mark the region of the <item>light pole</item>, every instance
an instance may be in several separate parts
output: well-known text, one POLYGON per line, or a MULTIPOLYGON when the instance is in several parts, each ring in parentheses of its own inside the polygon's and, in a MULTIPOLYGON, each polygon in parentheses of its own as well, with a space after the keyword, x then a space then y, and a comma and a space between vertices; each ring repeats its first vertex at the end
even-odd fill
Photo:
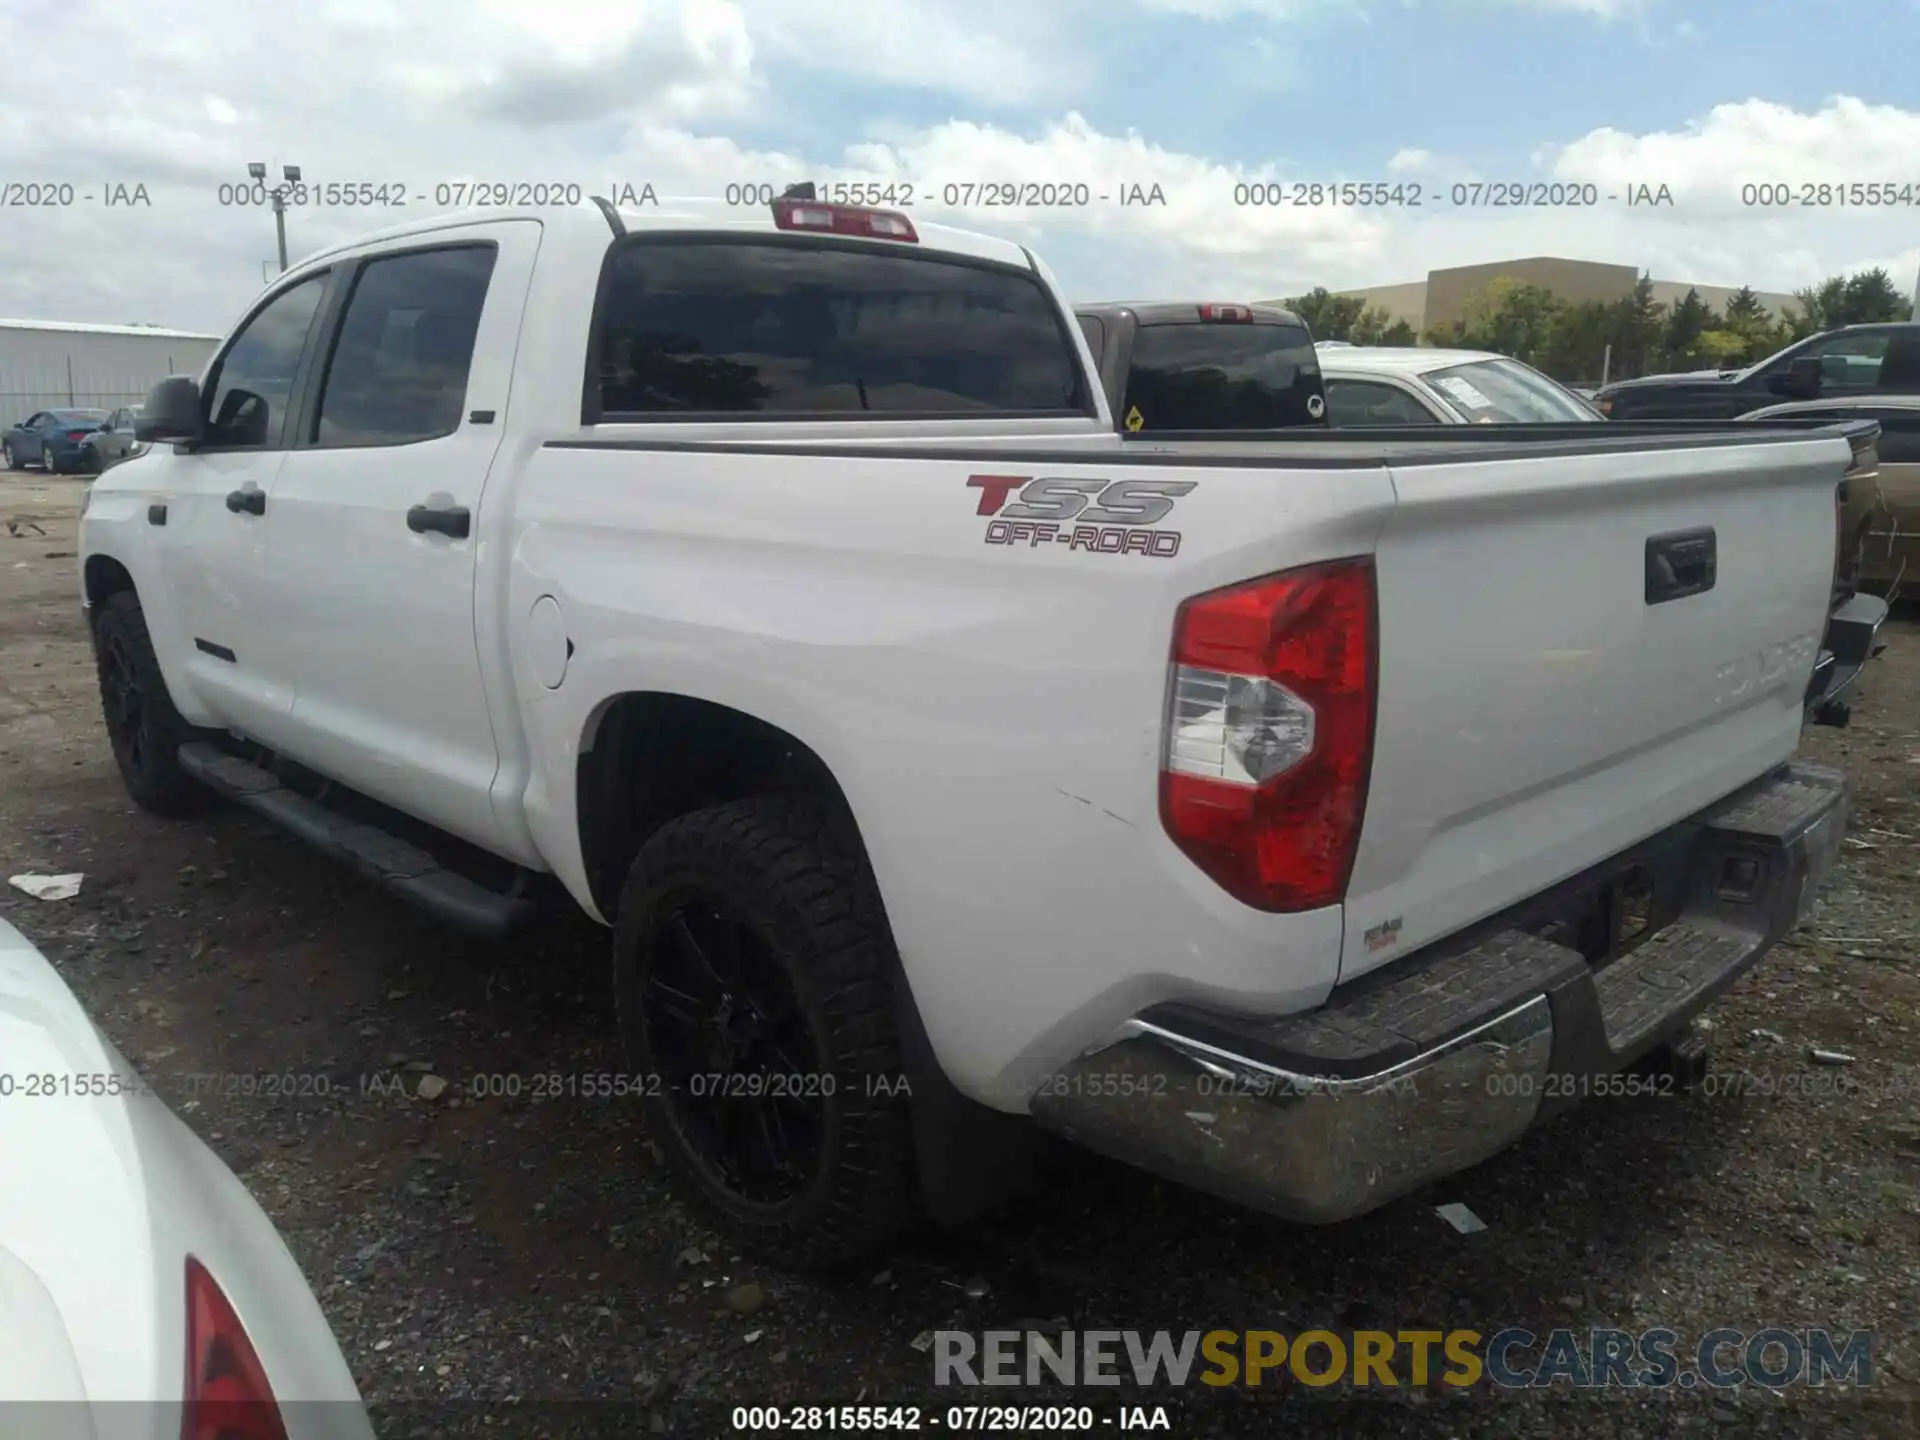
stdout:
MULTIPOLYGON (((299 184, 301 177, 300 167, 286 164, 283 168, 284 182, 268 190, 276 225, 279 266, 283 273, 288 267, 288 260, 285 221, 285 201, 289 187, 299 184)), ((264 185, 267 177, 267 167, 264 163, 254 162, 248 165, 249 177, 264 185)))

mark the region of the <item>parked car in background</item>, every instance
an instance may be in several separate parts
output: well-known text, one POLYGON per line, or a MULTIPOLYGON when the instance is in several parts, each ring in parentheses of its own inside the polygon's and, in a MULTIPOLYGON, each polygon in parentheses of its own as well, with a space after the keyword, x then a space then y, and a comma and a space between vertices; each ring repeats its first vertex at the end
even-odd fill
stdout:
POLYGON ((1840 401, 1920 393, 1920 322, 1847 326, 1810 336, 1746 368, 1656 375, 1620 381, 1601 387, 1594 402, 1613 419, 1731 418, 1780 401, 1840 401))
POLYGON ((1308 327, 1294 314, 1278 307, 1189 302, 1140 304, 1101 302, 1076 306, 1076 317, 1092 351, 1096 369, 1118 427, 1125 433, 1324 428, 1327 422, 1315 347, 1308 327))
POLYGON ((106 424, 109 411, 95 408, 66 408, 40 411, 10 429, 0 441, 0 452, 8 469, 18 470, 36 462, 52 474, 71 471, 78 463, 81 442, 106 424))
POLYGON ((108 422, 108 413, 94 409, 64 409, 60 411, 37 411, 14 426, 0 442, 0 455, 6 456, 6 469, 23 470, 31 465, 39 465, 52 474, 60 474, 78 465, 82 441, 108 422))
POLYGON ((1344 346, 1321 351, 1320 366, 1330 424, 1337 428, 1455 424, 1600 422, 1606 417, 1546 375, 1518 361, 1491 352, 1415 347, 1344 346))
POLYGON ((89 473, 99 473, 113 464, 144 452, 147 446, 136 439, 135 427, 144 407, 136 405, 113 410, 102 428, 86 436, 80 441, 79 468, 89 473))
MULTIPOLYGON (((1487 352, 1343 347, 1322 355, 1321 365, 1330 421, 1336 429, 1487 423, 1606 423, 1606 417, 1567 388, 1521 362, 1487 352)), ((1851 716, 1846 695, 1880 646, 1878 633, 1888 614, 1885 601, 1859 593, 1853 550, 1844 542, 1837 554, 1829 618, 1807 695, 1806 713, 1813 724, 1845 726, 1851 716)), ((1848 482, 1849 503, 1841 519, 1843 537, 1860 529, 1872 487, 1870 450, 1848 482)), ((1832 408, 1809 411, 1832 420, 1877 418, 1879 410, 1832 408)), ((1920 421, 1920 400, 1899 422, 1920 421)))
POLYGON ((352 1375, 314 1293, 272 1223, 238 1178, 158 1097, 91 1020, 48 960, 15 927, 0 919, 0 1157, 0 1413, 8 1417, 0 1433, 119 1440, 230 1436, 253 1440, 369 1440, 374 1435, 352 1375))
POLYGON ((1891 593, 1920 577, 1920 395, 1902 396, 1887 395, 1845 402, 1803 401, 1764 407, 1742 418, 1755 420, 1794 418, 1825 421, 1871 419, 1879 423, 1881 432, 1876 444, 1877 470, 1850 483, 1843 530, 1858 584, 1891 593))

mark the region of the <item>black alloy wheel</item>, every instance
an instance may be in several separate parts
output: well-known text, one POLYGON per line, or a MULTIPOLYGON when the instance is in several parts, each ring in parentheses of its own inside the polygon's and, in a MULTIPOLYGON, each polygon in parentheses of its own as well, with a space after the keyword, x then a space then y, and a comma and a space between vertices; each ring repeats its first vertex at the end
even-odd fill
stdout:
POLYGON ((668 821, 647 838, 631 862, 614 911, 614 990, 620 1042, 640 1090, 648 1132, 673 1174, 676 1192, 740 1248, 781 1267, 823 1271, 872 1254, 912 1219, 917 1207, 911 1096, 905 1084, 895 996, 900 963, 857 835, 806 796, 768 795, 717 804, 668 821))
POLYGON ((825 1127, 825 1101, 834 1084, 768 937, 718 889, 693 881, 656 900, 641 941, 653 959, 642 990, 642 1022, 680 1133, 719 1184, 747 1205, 776 1207, 792 1200, 819 1176, 825 1127))

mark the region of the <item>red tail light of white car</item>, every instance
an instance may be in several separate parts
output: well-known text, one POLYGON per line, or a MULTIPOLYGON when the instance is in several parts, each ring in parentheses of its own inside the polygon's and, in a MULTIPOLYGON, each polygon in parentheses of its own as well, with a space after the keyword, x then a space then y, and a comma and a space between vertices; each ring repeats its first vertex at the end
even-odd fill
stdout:
POLYGON ((1373 562, 1364 558, 1312 566, 1196 597, 1180 608, 1176 629, 1161 792, 1163 824, 1178 846, 1232 895, 1258 910, 1292 913, 1337 903, 1345 894, 1364 812, 1375 706, 1375 591, 1373 562))

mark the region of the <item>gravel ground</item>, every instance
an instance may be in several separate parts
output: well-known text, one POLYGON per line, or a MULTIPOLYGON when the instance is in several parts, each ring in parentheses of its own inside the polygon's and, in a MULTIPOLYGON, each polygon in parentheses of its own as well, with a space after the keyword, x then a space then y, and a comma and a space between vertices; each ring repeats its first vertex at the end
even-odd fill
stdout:
POLYGON ((1335 1230, 1294 1231, 1112 1165, 1079 1156, 1042 1195, 962 1232, 918 1234, 856 1276, 808 1280, 741 1263, 673 1201, 629 1101, 530 1098, 541 1074, 616 1072, 602 933, 582 918, 510 944, 486 945, 449 932, 238 810, 175 825, 136 812, 121 790, 106 744, 75 589, 76 482, 24 472, 1 481, 0 657, 0 873, 85 871, 78 898, 46 903, 0 887, 0 910, 49 955, 117 1044, 247 1183, 286 1236, 323 1302, 383 1433, 729 1433, 732 1405, 811 1403, 946 1406, 1008 1396, 936 1390, 915 1337, 934 1328, 1443 1328, 1671 1327, 1687 1346, 1707 1330, 1822 1327, 1875 1332, 1872 1390, 1424 1392, 1334 1398, 1302 1388, 1101 1393, 1102 1420, 1120 1403, 1165 1405, 1174 1435, 1274 1434, 1283 1420, 1365 1435, 1915 1434, 1920 1366, 1920 622, 1899 618, 1846 731, 1811 731, 1806 753, 1850 767, 1859 797, 1843 865, 1814 921, 1712 1010, 1717 1073, 1750 1072, 1746 1093, 1591 1101, 1472 1173, 1335 1230), (1434 1210, 1464 1201, 1488 1228, 1459 1235, 1434 1210), (265 1096, 235 1076, 295 1076, 294 1093, 265 1096), (475 1096, 474 1077, 517 1076, 518 1096, 475 1096), (1816 1046, 1854 1057, 1843 1067, 1812 1063, 1816 1046), (426 1075, 447 1083, 433 1100, 417 1098, 426 1075))

